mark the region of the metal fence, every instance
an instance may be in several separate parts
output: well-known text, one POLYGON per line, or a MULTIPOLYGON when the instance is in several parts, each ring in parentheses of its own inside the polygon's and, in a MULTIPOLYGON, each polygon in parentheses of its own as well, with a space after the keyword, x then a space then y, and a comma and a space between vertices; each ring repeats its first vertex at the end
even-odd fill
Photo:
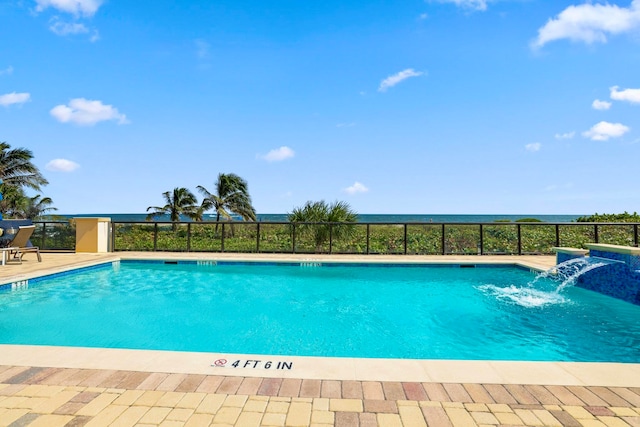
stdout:
MULTIPOLYGON (((552 247, 566 247, 585 248, 586 243, 603 243, 638 247, 640 223, 517 223, 509 222, 479 223, 309 223, 263 222, 111 222, 111 247, 113 251, 145 251, 326 254, 351 254, 446 255, 468 254, 479 255, 507 255, 552 254, 552 247)), ((45 231, 51 223, 43 223, 42 242, 48 242, 50 231, 45 231)))
POLYGON ((38 246, 41 251, 60 251, 67 252, 75 250, 76 237, 75 224, 71 221, 32 221, 36 227, 30 239, 33 246, 38 246))

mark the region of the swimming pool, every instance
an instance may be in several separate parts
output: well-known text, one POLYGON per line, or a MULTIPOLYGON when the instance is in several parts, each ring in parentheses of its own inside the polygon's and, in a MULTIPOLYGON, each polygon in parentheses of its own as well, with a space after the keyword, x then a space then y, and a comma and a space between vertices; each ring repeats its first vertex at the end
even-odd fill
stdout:
MULTIPOLYGON (((640 362, 640 307, 573 286, 559 297, 551 292, 543 293, 543 302, 525 307, 508 297, 516 289, 525 289, 535 274, 517 267, 407 265, 288 263, 195 262, 123 262, 30 281, 27 288, 0 291, 0 343, 284 355, 434 359, 640 362)), ((554 283, 539 280, 535 287, 552 290, 554 283)))

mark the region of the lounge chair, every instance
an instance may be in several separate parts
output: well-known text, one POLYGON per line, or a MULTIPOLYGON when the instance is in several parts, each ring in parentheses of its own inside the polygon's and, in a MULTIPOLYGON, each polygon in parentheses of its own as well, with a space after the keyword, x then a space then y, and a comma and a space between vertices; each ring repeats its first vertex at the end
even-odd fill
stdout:
POLYGON ((18 231, 7 245, 9 250, 9 260, 12 260, 22 262, 22 258, 26 252, 34 252, 37 254, 38 262, 42 261, 38 246, 29 246, 29 240, 35 229, 34 225, 30 226, 19 226, 18 231))

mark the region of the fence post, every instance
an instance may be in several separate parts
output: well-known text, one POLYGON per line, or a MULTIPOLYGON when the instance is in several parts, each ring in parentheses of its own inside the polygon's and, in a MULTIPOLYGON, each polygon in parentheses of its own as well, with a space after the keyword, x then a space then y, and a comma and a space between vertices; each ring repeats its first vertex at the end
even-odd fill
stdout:
POLYGON ((370 223, 367 223, 366 226, 366 254, 369 255, 370 253, 370 223))
POLYGON ((42 249, 46 249, 45 242, 46 231, 46 227, 47 223, 45 221, 42 225, 42 230, 41 243, 40 248, 42 249))
POLYGON ((407 227, 408 227, 406 223, 404 225, 404 255, 407 255, 407 227))
POLYGON ((158 224, 156 221, 154 224, 154 234, 153 247, 154 252, 158 251, 157 250, 157 242, 158 228, 158 224))
POLYGON ((555 246, 558 247, 560 246, 560 241, 559 228, 559 224, 556 224, 555 227, 555 231, 556 239, 555 246))
POLYGON ((296 222, 292 223, 292 253, 294 253, 295 255, 296 241, 296 222))
POLYGON ((519 224, 516 224, 517 228, 517 251, 518 255, 522 255, 522 247, 521 228, 521 224, 517 223, 519 224))
POLYGON ((111 240, 111 244, 112 252, 115 252, 116 250, 115 242, 116 242, 115 236, 116 228, 116 223, 112 222, 111 223, 111 235, 110 233, 111 240))
POLYGON ((442 255, 444 255, 446 254, 445 243, 445 225, 443 222, 442 226, 441 235, 441 243, 442 255))
POLYGON ((256 252, 259 253, 260 253, 260 222, 257 223, 256 235, 257 233, 256 240, 256 252))
POLYGON ((191 250, 191 222, 187 223, 187 252, 190 252, 191 250))
POLYGON ((484 255, 484 248, 483 229, 483 224, 479 224, 480 238, 480 255, 484 255))
POLYGON ((638 224, 635 224, 634 227, 634 244, 637 248, 638 246, 638 224))
POLYGON ((598 228, 598 224, 594 224, 594 237, 596 245, 598 242, 599 244, 599 237, 598 228))
POLYGON ((225 224, 223 221, 221 228, 221 252, 225 252, 224 244, 225 238, 225 224))
POLYGON ((333 230, 333 223, 329 223, 329 254, 332 254, 332 248, 333 230))

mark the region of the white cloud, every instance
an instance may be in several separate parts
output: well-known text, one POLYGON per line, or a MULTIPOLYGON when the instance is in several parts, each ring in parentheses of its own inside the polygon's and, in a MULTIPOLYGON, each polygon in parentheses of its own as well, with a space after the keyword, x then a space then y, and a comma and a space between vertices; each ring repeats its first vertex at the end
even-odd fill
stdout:
POLYGON ((610 88, 610 97, 615 100, 622 101, 627 101, 633 103, 640 103, 640 89, 626 89, 619 91, 618 86, 614 86, 610 88))
POLYGON ((89 29, 85 25, 81 23, 68 23, 57 20, 54 20, 54 22, 49 28, 52 32, 58 35, 62 36, 72 34, 79 34, 88 33, 89 29))
POLYGON ((539 48, 552 41, 563 39, 568 39, 574 41, 580 41, 590 44, 596 42, 606 43, 608 35, 615 35, 631 31, 640 28, 640 0, 633 0, 628 8, 607 4, 597 4, 587 3, 569 6, 553 19, 549 19, 547 23, 538 30, 538 36, 532 43, 532 48, 539 48))
POLYGON ((416 77, 420 76, 424 74, 424 72, 416 72, 414 69, 410 68, 397 73, 384 79, 379 86, 378 91, 383 92, 392 87, 407 79, 412 77, 416 77))
POLYGON ((365 193, 369 191, 369 189, 361 183, 356 181, 353 185, 344 189, 345 192, 352 195, 354 194, 361 193, 365 193))
POLYGON ((631 129, 623 124, 617 123, 613 123, 602 121, 595 125, 588 131, 583 132, 583 136, 591 139, 597 141, 606 141, 611 138, 621 137, 631 129))
POLYGON ((560 133, 555 134, 555 138, 559 140, 568 139, 572 139, 575 135, 576 132, 574 131, 565 133, 560 134, 560 133))
POLYGON ((282 161, 295 156, 295 152, 290 148, 286 146, 281 147, 270 151, 265 155, 261 157, 268 162, 273 162, 282 161))
POLYGON ((18 93, 14 92, 4 95, 0 95, 0 105, 5 106, 16 104, 24 104, 30 100, 30 93, 18 93))
POLYGON ((542 146, 542 144, 540 143, 532 143, 525 145, 525 149, 528 151, 532 152, 536 152, 540 150, 542 146))
POLYGON ((437 0, 438 2, 443 3, 452 3, 459 7, 472 10, 485 11, 487 8, 488 0, 437 0))
POLYGON ((93 33, 89 39, 92 42, 99 40, 99 32, 95 29, 89 29, 85 24, 78 22, 63 22, 60 18, 56 16, 51 19, 49 29, 51 31, 55 34, 61 36, 73 35, 82 34, 93 33))
POLYGON ((607 101, 602 101, 598 99, 594 100, 592 104, 592 108, 598 110, 607 110, 611 108, 612 103, 607 101))
POLYGON ((65 159, 54 159, 47 163, 45 167, 47 170, 57 172, 70 172, 74 171, 80 167, 80 165, 72 161, 65 159))
POLYGON ((36 11, 40 12, 50 7, 51 7, 61 12, 69 13, 79 17, 80 15, 89 17, 94 15, 102 4, 104 0, 36 0, 37 6, 36 11))
POLYGON ((50 114, 59 121, 63 123, 71 122, 80 125, 93 125, 102 121, 116 121, 120 124, 125 124, 129 123, 125 115, 120 113, 117 109, 110 105, 104 105, 102 101, 92 100, 88 100, 84 98, 77 98, 71 100, 68 105, 58 105, 51 110, 50 114))
POLYGON ((9 67, 3 70, 0 70, 0 76, 3 75, 10 75, 12 74, 14 70, 12 66, 9 66, 9 67))

